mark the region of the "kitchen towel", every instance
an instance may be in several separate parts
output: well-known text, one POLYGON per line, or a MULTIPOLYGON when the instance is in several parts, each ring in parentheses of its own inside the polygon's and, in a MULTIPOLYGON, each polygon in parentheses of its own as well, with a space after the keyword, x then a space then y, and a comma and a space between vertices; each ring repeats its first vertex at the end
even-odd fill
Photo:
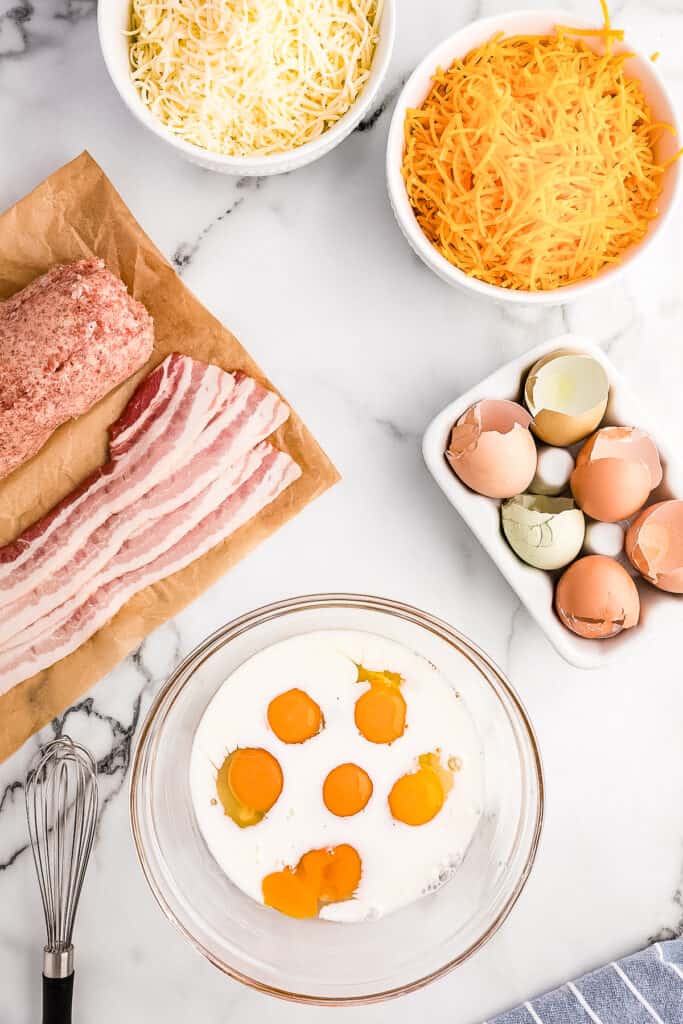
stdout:
POLYGON ((683 1024, 683 938, 657 943, 640 952, 599 969, 491 1020, 489 1024, 683 1024))

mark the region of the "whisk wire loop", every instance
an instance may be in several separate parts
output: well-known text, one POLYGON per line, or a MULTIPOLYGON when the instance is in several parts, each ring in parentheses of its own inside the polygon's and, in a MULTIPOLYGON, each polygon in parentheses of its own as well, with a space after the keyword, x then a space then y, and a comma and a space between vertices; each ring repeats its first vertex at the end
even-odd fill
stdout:
POLYGON ((27 778, 26 801, 28 827, 44 912, 47 932, 46 954, 61 954, 71 949, 74 922, 87 864, 93 844, 98 808, 97 775, 96 765, 89 751, 65 735, 50 742, 38 756, 27 778))

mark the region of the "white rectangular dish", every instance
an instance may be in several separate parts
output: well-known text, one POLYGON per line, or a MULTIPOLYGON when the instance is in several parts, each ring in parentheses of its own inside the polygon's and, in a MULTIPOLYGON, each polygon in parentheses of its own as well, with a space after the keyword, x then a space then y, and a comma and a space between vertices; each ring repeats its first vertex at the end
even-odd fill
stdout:
MULTIPOLYGON (((646 413, 629 385, 605 354, 594 344, 574 334, 566 334, 549 340, 505 365, 444 408, 428 426, 423 439, 423 455, 428 468, 438 485, 475 535, 558 652, 570 663, 579 668, 598 668, 625 654, 642 640, 651 642, 654 630, 680 628, 682 598, 658 590, 632 572, 637 583, 641 600, 641 618, 637 626, 607 640, 591 640, 578 637, 563 626, 553 610, 554 586, 558 575, 533 568, 522 562, 507 544, 500 527, 500 502, 474 493, 459 480, 446 461, 445 453, 453 423, 474 403, 483 399, 508 399, 522 403, 523 384, 529 370, 540 357, 562 347, 589 353, 605 368, 610 384, 609 402, 602 425, 638 426, 650 433, 659 450, 664 474, 661 485, 649 496, 648 505, 664 499, 683 496, 683 471, 666 439, 650 415, 646 413)), ((624 565, 632 571, 624 556, 624 565)))

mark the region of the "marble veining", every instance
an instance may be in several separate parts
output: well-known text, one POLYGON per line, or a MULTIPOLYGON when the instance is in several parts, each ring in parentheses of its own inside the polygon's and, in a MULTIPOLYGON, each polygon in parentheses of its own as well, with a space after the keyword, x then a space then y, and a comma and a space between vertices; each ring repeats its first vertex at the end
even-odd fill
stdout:
POLYGON ((210 232, 243 204, 249 194, 258 190, 266 179, 260 177, 244 177, 236 180, 235 187, 237 194, 226 209, 201 229, 193 241, 181 243, 174 252, 171 258, 171 262, 180 275, 187 268, 198 251, 201 244, 210 232))
MULTIPOLYGON (((679 636, 658 637, 636 649, 631 660, 592 674, 575 671, 555 654, 479 546, 430 479, 420 457, 420 434, 439 408, 513 356, 570 329, 599 342, 673 437, 682 435, 683 213, 632 274, 579 303, 536 308, 497 305, 444 286, 410 252, 393 220, 384 185, 384 150, 394 96, 414 66, 441 38, 474 17, 512 8, 512 0, 398 2, 398 39, 386 89, 369 115, 338 149, 307 169, 267 180, 224 178, 183 162, 130 118, 109 82, 98 51, 94 0, 0 0, 0 208, 5 208, 85 147, 99 161, 143 225, 203 302, 237 334, 314 431, 343 474, 343 481, 176 618, 153 633, 136 652, 0 768, 0 1023, 22 1024, 39 1018, 42 918, 26 833, 23 782, 31 758, 50 737, 67 732, 91 747, 99 765, 102 803, 95 846, 76 926, 78 1019, 108 1024, 122 1019, 280 1024, 328 1020, 329 1011, 297 1008, 253 993, 224 977, 192 950, 164 919, 147 888, 134 855, 127 806, 130 760, 140 725, 160 684, 195 644, 228 619, 262 603, 299 593, 337 589, 377 593, 413 602, 451 621, 483 647, 507 672, 530 712, 543 751, 548 788, 546 824, 535 872, 509 920, 490 944, 452 976, 391 1006, 346 1011, 353 1024, 413 1020, 416 1013, 437 1024, 476 1024, 501 1009, 650 940, 683 934, 683 773, 679 749, 683 726, 679 636)), ((661 51, 659 68, 683 108, 682 0, 628 0, 611 5, 616 19, 645 52, 661 51)), ((595 0, 567 0, 571 13, 595 15, 595 0)))
MULTIPOLYGON (((227 207, 200 230, 193 241, 180 243, 170 259, 177 271, 181 276, 194 258, 207 235, 243 204, 249 195, 257 191, 267 183, 267 178, 255 176, 235 179, 234 187, 236 194, 227 207)), ((403 76, 397 85, 388 90, 367 117, 360 122, 354 131, 363 133, 372 130, 393 103, 405 82, 407 76, 403 76)))
POLYGON ((373 129, 385 112, 387 112, 401 90, 408 76, 404 75, 400 79, 398 83, 387 92, 365 118, 361 120, 355 130, 357 132, 366 132, 373 129))

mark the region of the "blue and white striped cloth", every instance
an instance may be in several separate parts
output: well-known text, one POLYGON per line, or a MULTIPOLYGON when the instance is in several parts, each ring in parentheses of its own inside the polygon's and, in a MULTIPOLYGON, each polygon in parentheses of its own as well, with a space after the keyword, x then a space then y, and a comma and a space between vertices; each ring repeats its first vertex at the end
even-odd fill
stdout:
POLYGON ((658 943, 636 954, 585 975, 579 979, 495 1018, 489 1024, 683 1024, 683 938, 658 943))

